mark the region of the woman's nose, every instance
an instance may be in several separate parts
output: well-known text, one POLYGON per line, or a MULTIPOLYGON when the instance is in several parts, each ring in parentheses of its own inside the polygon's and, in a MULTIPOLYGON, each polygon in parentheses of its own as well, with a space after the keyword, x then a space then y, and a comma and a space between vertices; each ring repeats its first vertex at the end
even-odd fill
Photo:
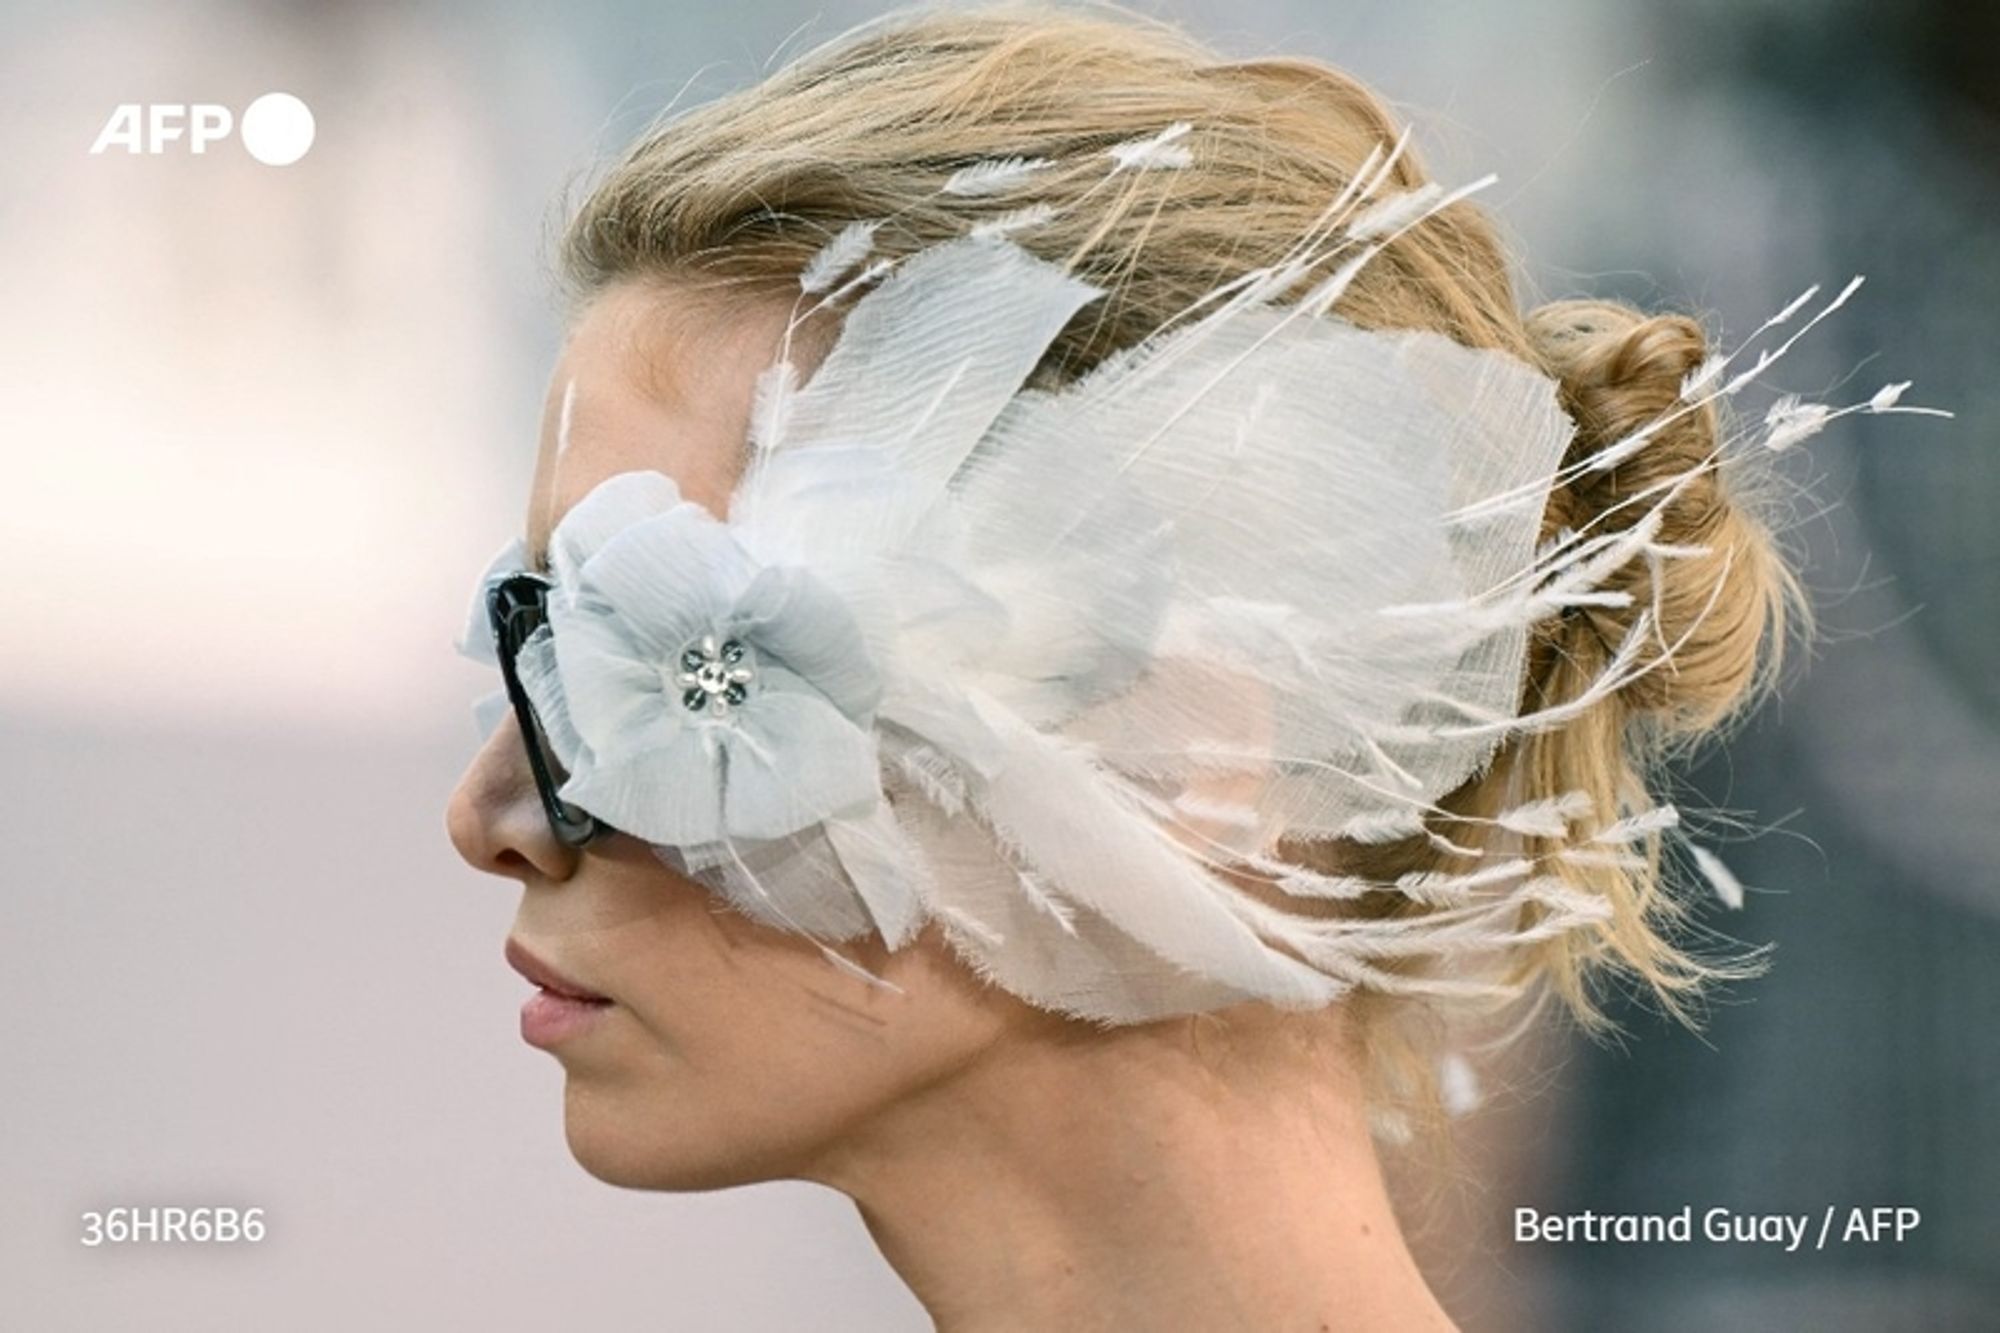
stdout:
POLYGON ((517 724, 510 715, 497 726, 470 763, 451 796, 445 817, 450 838, 459 855, 475 869, 525 882, 532 879, 560 882, 575 872, 581 853, 556 840, 537 792, 517 724))

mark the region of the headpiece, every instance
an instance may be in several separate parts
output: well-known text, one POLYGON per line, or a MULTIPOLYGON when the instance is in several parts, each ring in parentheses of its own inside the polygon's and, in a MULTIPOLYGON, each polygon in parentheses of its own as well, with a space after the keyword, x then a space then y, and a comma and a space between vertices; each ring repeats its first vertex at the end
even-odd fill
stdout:
MULTIPOLYGON (((1751 365, 1717 356, 1687 378, 1680 403, 1625 437, 1566 463, 1575 429, 1551 379, 1518 359, 1427 332, 1363 330, 1331 313, 1354 276, 1399 235, 1478 187, 1381 195, 1402 144, 1375 154, 1288 255, 1212 292, 1167 327, 1060 388, 1029 387, 1054 338, 1102 292, 1011 239, 1050 215, 1036 204, 899 259, 872 259, 877 225, 859 222, 836 235, 801 276, 800 311, 847 302, 837 343, 804 384, 787 354, 758 380, 747 468, 722 516, 691 503, 660 473, 612 476, 572 508, 550 538, 546 617, 511 662, 562 770, 562 800, 637 839, 756 919, 813 937, 844 968, 838 942, 873 932, 896 948, 931 920, 980 974, 1037 1005, 1105 1022, 1128 1023, 1250 999, 1317 1007, 1355 987, 1450 995, 1503 994, 1505 952, 1537 938, 1598 927, 1609 907, 1558 874, 1561 857, 1641 861, 1641 847, 1676 821, 1672 806, 1604 810, 1572 792, 1499 809, 1481 848, 1457 847, 1425 822, 1512 739, 1565 723, 1645 673, 1668 668, 1677 645, 1643 606, 1595 682, 1562 703, 1523 707, 1527 646, 1536 623, 1576 607, 1631 604, 1606 578, 1632 561, 1670 562, 1699 552, 1660 541, 1661 513, 1713 459, 1621 504, 1621 520, 1541 535, 1551 490, 1632 456, 1672 419, 1737 393, 1855 290, 1852 284, 1751 365), (1279 855, 1279 844, 1412 839, 1442 844, 1459 868, 1378 879, 1318 871, 1279 855), (1377 894, 1422 910, 1353 910, 1377 894)), ((1762 437, 1781 449, 1847 410, 1903 411, 1898 384, 1849 409, 1781 400, 1762 437)), ((1111 151, 1107 175, 1186 166, 1185 125, 1111 151)), ((943 188, 967 196, 1022 189, 1047 162, 1017 158, 968 166, 943 188)), ((490 651, 484 595, 465 643, 490 651)), ((521 569, 518 543, 496 561, 489 582, 521 569)), ((1808 291, 1755 334, 1781 327, 1817 295, 1808 291)))

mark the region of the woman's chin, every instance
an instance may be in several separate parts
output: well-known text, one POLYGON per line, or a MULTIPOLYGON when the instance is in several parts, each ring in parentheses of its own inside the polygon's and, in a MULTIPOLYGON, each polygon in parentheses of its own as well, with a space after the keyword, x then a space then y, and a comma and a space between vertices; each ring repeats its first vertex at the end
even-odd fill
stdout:
POLYGON ((770 1161, 775 1155, 755 1143, 741 1142, 695 1115, 677 1115, 658 1098, 633 1092, 626 1095, 591 1086, 591 1080, 570 1075, 564 1098, 564 1135, 572 1156, 588 1174, 607 1184, 622 1188, 674 1192, 699 1192, 761 1182, 783 1174, 770 1161))

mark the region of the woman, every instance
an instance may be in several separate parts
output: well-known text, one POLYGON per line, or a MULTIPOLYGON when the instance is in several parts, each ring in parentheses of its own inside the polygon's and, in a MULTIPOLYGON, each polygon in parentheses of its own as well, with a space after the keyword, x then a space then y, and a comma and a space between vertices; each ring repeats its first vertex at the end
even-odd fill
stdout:
MULTIPOLYGON (((497 646, 512 704, 452 798, 450 832, 466 861, 524 886, 507 957, 537 987, 522 1032, 564 1065, 567 1141, 584 1168, 614 1184, 679 1191, 794 1177, 841 1189, 941 1328, 1446 1328, 1385 1197, 1374 1144, 1440 1104, 1433 1073, 1466 1029, 1553 994, 1588 1024, 1597 980, 1622 972, 1678 1013, 1706 980, 1747 966, 1687 953, 1660 867, 1677 815, 1646 792, 1659 753, 1717 727, 1765 680, 1793 585, 1764 528, 1742 505, 1716 409, 1767 365, 1711 358, 1695 322, 1586 301, 1517 313, 1503 255, 1477 210, 1427 181, 1379 102, 1345 76, 1306 61, 1223 62, 1172 33, 1122 19, 1015 10, 893 20, 645 135, 576 210, 562 252, 576 301, 549 393, 525 540, 489 572, 466 643, 497 646)), ((1833 415, 1819 404, 1779 403, 1764 443, 1787 445, 1833 415)), ((1688 851, 1721 893, 1734 886, 1712 854, 1688 851)))

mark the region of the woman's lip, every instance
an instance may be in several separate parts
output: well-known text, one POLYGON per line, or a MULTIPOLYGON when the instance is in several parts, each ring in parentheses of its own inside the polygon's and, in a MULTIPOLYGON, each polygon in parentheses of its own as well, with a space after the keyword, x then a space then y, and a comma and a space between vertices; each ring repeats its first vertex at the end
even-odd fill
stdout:
POLYGON ((509 965, 523 977, 543 990, 561 998, 600 1004, 611 1003, 608 998, 571 981, 532 953, 517 938, 509 937, 505 946, 505 958, 509 965))
POLYGON ((582 1000, 543 989, 539 990, 524 1003, 520 1013, 520 1030, 524 1042, 541 1048, 549 1048, 587 1029, 614 1006, 607 1000, 582 1000))
POLYGON ((510 936, 505 945, 505 960, 521 975, 540 989, 523 1004, 520 1017, 520 1031, 525 1042, 546 1049, 586 1029, 614 1005, 612 1001, 570 981, 510 936))

